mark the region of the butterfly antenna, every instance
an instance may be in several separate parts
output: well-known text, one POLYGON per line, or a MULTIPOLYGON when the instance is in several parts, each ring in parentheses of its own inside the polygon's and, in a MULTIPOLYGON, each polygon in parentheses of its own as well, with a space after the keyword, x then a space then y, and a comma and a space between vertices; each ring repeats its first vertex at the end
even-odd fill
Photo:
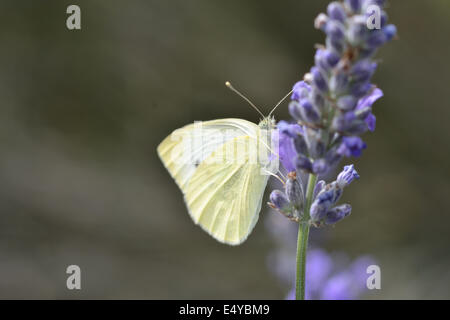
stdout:
POLYGON ((283 101, 294 91, 292 90, 286 94, 275 106, 270 112, 268 116, 268 119, 272 114, 283 101))
POLYGON ((264 118, 265 118, 264 114, 245 96, 243 94, 233 87, 229 81, 225 82, 225 84, 228 88, 234 92, 242 98, 248 103, 264 118))

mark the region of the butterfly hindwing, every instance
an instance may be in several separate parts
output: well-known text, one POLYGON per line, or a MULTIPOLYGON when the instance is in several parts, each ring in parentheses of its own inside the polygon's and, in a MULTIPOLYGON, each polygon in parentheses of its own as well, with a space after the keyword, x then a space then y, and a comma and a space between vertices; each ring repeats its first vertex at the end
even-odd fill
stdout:
POLYGON ((193 220, 218 241, 234 245, 242 243, 249 235, 257 221, 261 207, 262 197, 269 177, 262 173, 260 164, 251 159, 252 148, 247 148, 255 143, 255 139, 249 136, 242 136, 229 141, 210 155, 211 161, 205 160, 198 168, 190 180, 184 197, 191 216, 193 220), (232 146, 236 148, 242 147, 241 150, 249 149, 228 162, 222 163, 214 163, 218 156, 227 151, 232 146))

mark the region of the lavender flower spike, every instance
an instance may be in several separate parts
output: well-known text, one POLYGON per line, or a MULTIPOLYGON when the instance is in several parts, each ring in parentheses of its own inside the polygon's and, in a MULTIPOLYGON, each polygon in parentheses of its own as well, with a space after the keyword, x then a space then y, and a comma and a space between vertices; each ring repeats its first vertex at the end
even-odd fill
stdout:
MULTIPOLYGON (((396 36, 397 28, 388 22, 384 0, 344 0, 331 2, 327 9, 327 14, 320 13, 314 22, 314 26, 325 33, 325 45, 318 45, 314 59, 314 65, 301 81, 294 84, 289 111, 293 119, 293 123, 279 122, 277 126, 280 131, 279 156, 282 165, 290 174, 284 196, 279 192, 273 194, 274 200, 286 199, 290 205, 282 206, 272 203, 276 209, 295 221, 300 222, 297 254, 304 260, 309 226, 320 227, 336 223, 350 214, 351 205, 336 205, 346 186, 359 177, 353 165, 345 166, 335 181, 330 183, 320 182, 316 185, 317 181, 329 176, 343 158, 360 157, 367 146, 360 135, 375 130, 376 118, 372 110, 373 103, 383 96, 383 92, 372 83, 372 78, 378 66, 375 57, 378 49, 396 36), (370 29, 368 25, 369 14, 366 10, 372 5, 379 5, 380 21, 380 28, 370 29), (298 193, 300 189, 292 175, 294 171, 298 177, 301 173, 309 175, 307 188, 302 195, 298 193), (290 210, 287 214, 284 207, 290 210)), ((303 299, 305 290, 304 283, 297 281, 296 298, 303 299)), ((297 262, 297 279, 301 279, 304 272, 303 263, 297 262)))
MULTIPOLYGON (((277 126, 280 132, 279 139, 279 154, 281 162, 288 172, 298 171, 323 177, 329 174, 343 158, 360 157, 367 146, 360 136, 366 132, 375 130, 376 118, 372 111, 373 103, 383 96, 383 92, 371 83, 371 79, 378 66, 374 58, 377 49, 396 36, 397 30, 395 26, 387 23, 387 15, 384 9, 384 0, 345 0, 331 2, 327 9, 327 14, 322 13, 315 19, 315 27, 323 31, 326 36, 325 46, 318 46, 314 59, 315 64, 305 76, 303 80, 294 85, 289 110, 294 122, 280 121, 277 126), (381 29, 368 29, 366 8, 370 5, 379 5, 381 14, 381 29)), ((326 193, 316 190, 311 201, 311 218, 314 223, 323 222, 324 217, 334 204, 325 201, 326 193)), ((339 176, 332 190, 329 183, 326 187, 329 193, 341 193, 343 188, 359 177, 353 166, 347 166, 339 176)), ((294 204, 288 195, 291 208, 299 204, 294 204)), ((294 180, 288 179, 289 184, 294 180)), ((303 199, 308 195, 304 194, 303 199)))
POLYGON ((395 26, 387 23, 387 15, 384 9, 385 1, 377 0, 346 0, 330 2, 326 14, 322 13, 315 19, 315 26, 326 34, 325 46, 318 46, 315 57, 315 64, 305 76, 303 81, 298 82, 293 86, 292 101, 289 107, 290 114, 299 125, 297 133, 293 134, 286 130, 286 122, 281 122, 277 125, 285 133, 280 136, 280 156, 283 166, 290 172, 296 170, 324 176, 344 157, 359 157, 367 146, 360 135, 368 131, 374 131, 376 119, 372 111, 372 104, 383 96, 383 92, 371 83, 371 79, 378 66, 374 58, 377 49, 395 37, 397 30, 395 26), (381 29, 368 29, 367 24, 367 9, 369 5, 379 5, 381 15, 381 29))

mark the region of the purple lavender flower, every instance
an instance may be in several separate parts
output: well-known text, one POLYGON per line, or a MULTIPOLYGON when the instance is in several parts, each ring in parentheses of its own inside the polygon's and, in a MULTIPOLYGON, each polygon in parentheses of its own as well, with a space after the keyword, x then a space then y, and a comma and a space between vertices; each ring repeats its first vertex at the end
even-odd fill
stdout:
MULTIPOLYGON (((320 238, 320 232, 313 232, 313 243, 308 253, 308 258, 306 262, 306 299, 326 299, 330 300, 349 299, 356 299, 361 298, 363 293, 367 292, 366 283, 368 275, 366 272, 368 266, 376 263, 373 258, 367 255, 359 256, 354 261, 349 261, 344 253, 338 252, 331 254, 317 246, 317 242, 320 238)), ((287 220, 282 218, 277 215, 267 215, 265 218, 265 227, 275 242, 276 247, 274 251, 270 252, 267 258, 267 263, 269 270, 273 273, 283 286, 290 287, 295 280, 295 253, 296 225, 287 220)), ((286 298, 290 300, 295 299, 295 289, 291 289, 286 298)))
POLYGON ((380 89, 376 88, 370 93, 370 94, 366 96, 359 100, 356 110, 361 110, 368 107, 372 107, 373 103, 383 96, 383 92, 380 89))
POLYGON ((302 184, 300 178, 297 178, 297 175, 295 171, 293 171, 288 174, 288 179, 285 185, 284 192, 280 190, 275 190, 271 192, 270 197, 270 202, 268 203, 271 207, 290 219, 298 222, 303 215, 304 198, 304 194, 302 184))
POLYGON ((318 194, 313 203, 310 210, 310 215, 313 222, 317 223, 324 219, 327 213, 330 209, 332 205, 334 205, 342 193, 342 189, 330 187, 325 187, 323 191, 318 194))
POLYGON ((329 4, 327 10, 328 15, 331 19, 336 20, 344 24, 347 18, 347 15, 344 8, 342 4, 338 2, 333 2, 329 4))
POLYGON ((337 148, 337 153, 343 156, 348 157, 357 157, 361 156, 362 152, 362 150, 366 149, 367 145, 363 142, 361 138, 357 136, 352 136, 350 137, 344 137, 342 143, 338 149, 337 148))
POLYGON ((270 200, 274 207, 279 210, 282 211, 290 210, 289 209, 289 205, 290 207, 289 201, 286 195, 282 192, 278 190, 274 190, 271 194, 270 196, 270 200))
POLYGON ((303 81, 298 81, 293 87, 293 89, 291 99, 294 100, 299 100, 307 97, 311 89, 310 85, 303 81))
MULTIPOLYGON (((314 21, 315 27, 326 34, 325 45, 318 46, 314 59, 315 64, 302 80, 294 85, 289 108, 294 124, 282 121, 278 123, 279 135, 279 158, 285 169, 289 172, 284 191, 276 190, 272 192, 270 206, 290 219, 300 223, 297 256, 304 260, 309 226, 321 227, 334 224, 348 216, 353 208, 348 204, 337 204, 345 188, 355 179, 360 177, 352 165, 345 167, 336 180, 328 184, 322 180, 316 185, 318 179, 330 176, 331 172, 343 158, 360 157, 362 152, 367 146, 360 136, 364 133, 375 130, 376 118, 372 111, 373 103, 384 95, 371 81, 378 65, 373 58, 380 47, 395 37, 397 33, 396 27, 388 23, 383 0, 344 0, 331 2, 327 9, 327 14, 320 14, 314 21), (366 23, 373 13, 367 12, 371 5, 377 5, 381 14, 380 28, 370 29, 366 23), (302 183, 295 178, 303 173, 309 175, 307 187, 302 189, 302 183)), ((320 296, 325 299, 331 298, 344 299, 351 297, 353 285, 348 271, 335 274, 323 287, 320 296)), ((297 279, 297 298, 302 299, 306 287, 306 295, 311 295, 313 284, 307 282, 307 286, 297 279)), ((304 275, 304 264, 297 262, 298 279, 304 275)))
POLYGON ((318 67, 325 72, 329 72, 331 68, 335 67, 339 61, 340 57, 336 52, 324 49, 318 49, 316 52, 315 58, 315 62, 318 67))
POLYGON ((383 29, 385 34, 388 41, 392 40, 396 35, 397 34, 397 30, 396 26, 391 24, 392 25, 388 25, 383 29))
MULTIPOLYGON (((378 65, 373 58, 378 48, 396 35, 397 31, 396 26, 387 24, 387 14, 382 10, 385 2, 376 0, 346 0, 342 2, 331 2, 327 9, 327 15, 321 14, 316 18, 315 26, 326 33, 326 45, 317 49, 315 57, 315 64, 303 80, 296 83, 293 88, 292 102, 289 106, 290 114, 305 130, 290 139, 297 139, 297 148, 293 148, 287 139, 280 138, 280 157, 289 171, 296 169, 315 174, 326 175, 344 157, 359 157, 366 146, 359 136, 363 133, 375 130, 376 119, 372 111, 372 104, 384 94, 371 83, 371 79, 378 65), (382 28, 378 30, 370 30, 367 26, 367 7, 374 4, 381 6, 382 28)), ((280 123, 280 128, 286 125, 280 123)))
POLYGON ((321 72, 319 68, 315 67, 314 66, 311 70, 312 79, 315 86, 319 91, 323 92, 327 92, 328 90, 328 84, 326 78, 326 76, 321 72))
POLYGON ((325 220, 325 224, 330 225, 335 224, 341 220, 349 215, 351 211, 351 206, 348 204, 342 204, 344 205, 337 206, 329 210, 326 214, 325 220))
POLYGON ((337 183, 339 187, 343 188, 349 185, 353 180, 357 179, 361 178, 360 177, 356 170, 354 169, 354 165, 347 165, 349 166, 345 166, 343 171, 337 176, 337 183))
POLYGON ((344 170, 338 175, 337 180, 328 184, 321 180, 316 186, 313 195, 314 195, 312 204, 310 210, 311 223, 318 227, 325 225, 333 225, 349 215, 351 211, 351 205, 346 204, 335 206, 343 193, 343 189, 349 185, 354 180, 359 178, 359 176, 353 165, 344 166, 344 170))
MULTIPOLYGON (((367 289, 366 284, 367 275, 366 271, 367 267, 375 263, 371 257, 367 256, 362 256, 358 258, 350 264, 344 264, 322 249, 313 249, 308 252, 308 259, 306 269, 306 299, 311 300, 352 300, 360 298, 367 289)), ((295 300, 295 289, 291 289, 286 297, 287 300, 295 300)), ((282 258, 287 259, 286 255, 282 258)))
POLYGON ((323 288, 321 295, 321 299, 326 300, 349 300, 353 297, 351 290, 353 278, 351 273, 345 271, 336 275, 329 279, 323 288))
POLYGON ((295 206, 293 207, 297 210, 301 210, 303 206, 304 200, 304 194, 301 182, 297 178, 297 176, 295 172, 289 172, 288 177, 285 188, 286 190, 286 195, 289 202, 295 206))
POLYGON ((372 112, 372 106, 374 102, 383 96, 383 92, 380 89, 376 88, 366 96, 360 99, 356 107, 355 111, 359 119, 363 119, 366 123, 369 130, 373 132, 375 129, 376 119, 372 112))
POLYGON ((313 198, 316 198, 319 192, 325 187, 326 183, 324 180, 320 180, 316 185, 314 190, 313 193, 313 198))

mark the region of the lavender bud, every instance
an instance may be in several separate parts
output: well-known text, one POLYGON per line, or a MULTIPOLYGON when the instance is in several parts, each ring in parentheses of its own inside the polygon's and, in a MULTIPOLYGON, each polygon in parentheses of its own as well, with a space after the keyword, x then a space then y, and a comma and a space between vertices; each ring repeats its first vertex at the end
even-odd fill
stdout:
POLYGON ((329 209, 334 203, 333 199, 335 198, 333 189, 329 189, 320 193, 319 193, 315 200, 313 202, 310 209, 310 213, 311 219, 315 222, 322 220, 325 216, 329 209))
POLYGON ((318 89, 322 92, 327 92, 328 90, 328 85, 325 77, 324 76, 317 67, 313 67, 312 69, 311 67, 311 73, 313 78, 313 82, 318 89))
POLYGON ((315 59, 315 65, 316 65, 325 71, 328 71, 328 66, 325 60, 324 53, 325 55, 325 50, 323 49, 318 49, 315 54, 314 61, 315 59))
POLYGON ((289 201, 294 205, 297 210, 301 210, 302 207, 304 202, 304 197, 302 185, 299 182, 296 175, 296 171, 288 173, 288 178, 286 182, 286 194, 289 201))
POLYGON ((337 101, 337 105, 340 109, 345 111, 352 110, 355 108, 358 102, 358 99, 351 95, 347 95, 347 96, 340 97, 337 101))
POLYGON ((326 16, 323 12, 316 17, 316 18, 314 22, 314 26, 316 29, 323 30, 325 27, 327 23, 328 19, 327 14, 326 16))
POLYGON ((334 39, 327 37, 326 40, 326 47, 330 50, 334 51, 340 54, 342 54, 343 53, 345 44, 344 41, 338 41, 334 39))
POLYGON ((303 81, 298 81, 293 87, 293 92, 291 98, 293 100, 299 100, 308 97, 308 95, 311 89, 311 86, 307 84, 307 83, 303 81))
POLYGON ((326 183, 324 180, 320 180, 316 185, 313 192, 313 199, 315 199, 319 193, 320 192, 321 192, 324 187, 325 187, 326 183))
POLYGON ((325 28, 325 32, 329 38, 330 37, 334 41, 340 42, 344 40, 345 30, 344 26, 339 22, 335 20, 329 20, 326 24, 325 28))
POLYGON ((343 7, 341 3, 337 2, 333 2, 329 4, 327 10, 328 16, 332 19, 339 21, 339 22, 344 23, 347 17, 347 16, 343 7))
POLYGON ((340 60, 340 56, 336 53, 334 51, 323 49, 319 49, 316 51, 315 58, 315 64, 319 67, 325 72, 329 72, 331 68, 335 67, 339 61, 340 60))
POLYGON ((310 160, 305 156, 301 154, 299 154, 296 160, 296 166, 297 170, 302 170, 306 172, 312 172, 312 164, 310 160))
POLYGON ((361 9, 361 0, 345 0, 345 2, 344 2, 347 6, 349 8, 355 13, 359 13, 361 9))
POLYGON ((366 149, 367 146, 360 137, 356 136, 352 136, 348 137, 344 137, 340 146, 338 147, 337 152, 339 154, 346 157, 358 157, 362 154, 362 150, 366 149))
POLYGON ((375 71, 377 67, 377 63, 370 61, 366 59, 359 62, 355 65, 354 66, 351 71, 353 81, 362 82, 366 82, 371 78, 375 71))
POLYGON ((388 41, 392 40, 396 35, 397 33, 397 29, 395 25, 390 24, 383 28, 383 31, 388 41))
POLYGON ((326 213, 325 222, 327 225, 334 224, 346 217, 351 213, 351 205, 347 204, 344 204, 333 208, 326 213))
POLYGON ((333 68, 334 67, 337 65, 340 60, 340 56, 335 52, 333 51, 327 50, 325 54, 325 59, 329 66, 333 68))
POLYGON ((347 187, 353 180, 361 178, 357 172, 354 168, 354 167, 353 163, 352 165, 345 166, 343 171, 337 176, 337 180, 336 181, 339 187, 342 188, 347 187))
POLYGON ((299 102, 301 115, 303 119, 307 122, 316 123, 320 121, 320 115, 316 108, 315 108, 309 100, 305 99, 304 99, 299 102))
POLYGON ((284 193, 279 190, 275 190, 271 192, 270 196, 271 206, 281 211, 288 211, 290 207, 289 201, 287 197, 284 193))
POLYGON ((301 107, 298 101, 291 101, 288 107, 290 115, 296 120, 299 121, 304 121, 301 111, 301 107))

